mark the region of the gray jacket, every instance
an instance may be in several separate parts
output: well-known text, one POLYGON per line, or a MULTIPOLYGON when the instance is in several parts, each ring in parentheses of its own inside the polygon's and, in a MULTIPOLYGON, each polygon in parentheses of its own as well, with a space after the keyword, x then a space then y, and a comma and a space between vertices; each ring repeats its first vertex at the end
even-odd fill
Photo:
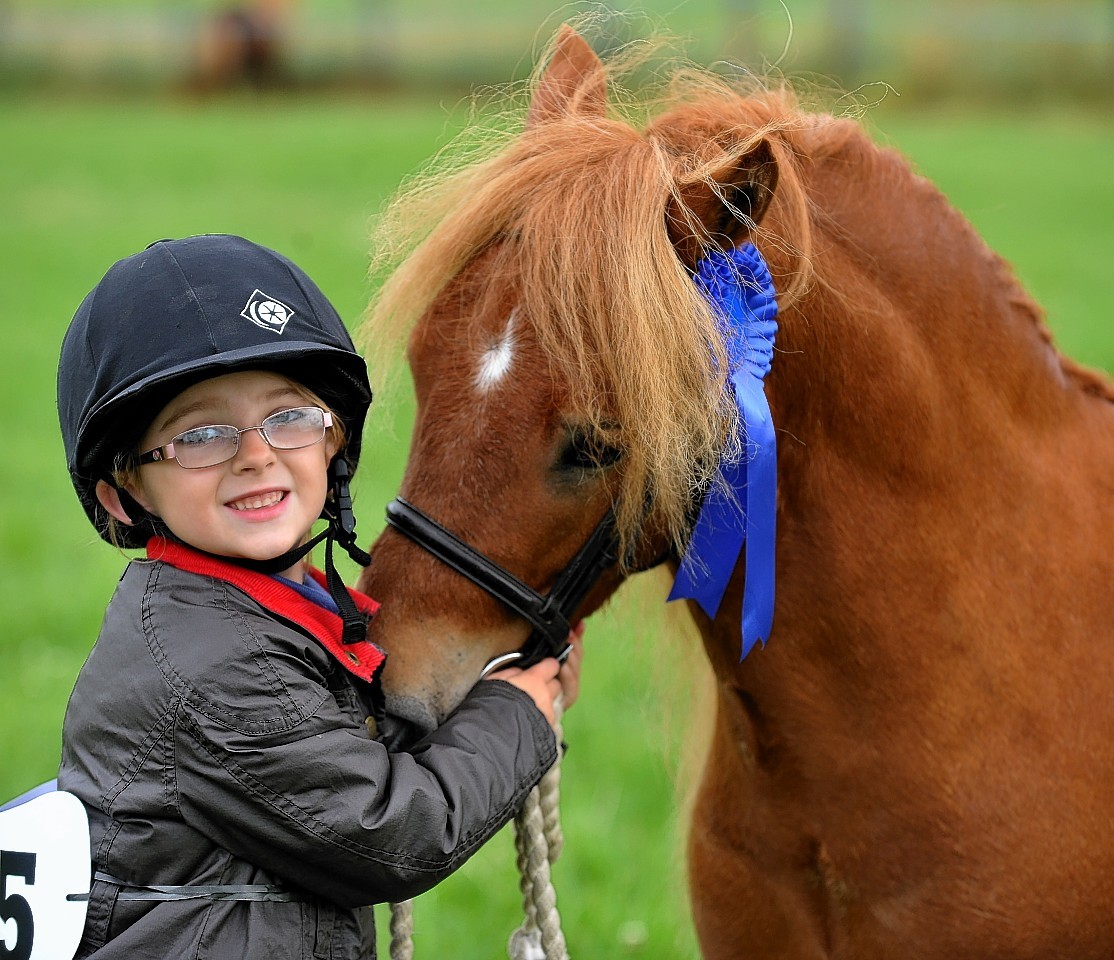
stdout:
POLYGON ((415 897, 453 872, 509 819, 557 755, 554 734, 528 696, 505 682, 480 682, 443 726, 406 752, 392 753, 368 734, 360 684, 321 643, 320 608, 289 591, 276 605, 272 579, 242 570, 229 583, 217 562, 209 573, 190 572, 164 561, 130 563, 106 612, 100 636, 78 678, 65 717, 59 787, 80 796, 89 813, 94 877, 81 957, 136 960, 268 960, 375 957, 373 903, 415 897), (151 891, 152 884, 193 890, 151 891))

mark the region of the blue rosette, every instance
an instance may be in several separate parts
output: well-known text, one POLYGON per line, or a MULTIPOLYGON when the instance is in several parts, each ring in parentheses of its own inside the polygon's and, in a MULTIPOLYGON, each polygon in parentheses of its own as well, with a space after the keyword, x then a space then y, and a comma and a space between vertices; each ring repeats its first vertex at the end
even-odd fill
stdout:
POLYGON ((766 263, 752 243, 725 252, 715 251, 700 261, 694 280, 719 317, 729 364, 728 379, 738 410, 739 442, 733 448, 738 454, 720 461, 720 477, 708 490, 668 600, 693 598, 709 617, 715 618, 734 569, 745 548, 746 569, 741 630, 743 659, 757 643, 765 644, 772 626, 774 607, 776 499, 776 442, 771 413, 764 391, 764 379, 772 364, 778 309, 775 288, 766 263))

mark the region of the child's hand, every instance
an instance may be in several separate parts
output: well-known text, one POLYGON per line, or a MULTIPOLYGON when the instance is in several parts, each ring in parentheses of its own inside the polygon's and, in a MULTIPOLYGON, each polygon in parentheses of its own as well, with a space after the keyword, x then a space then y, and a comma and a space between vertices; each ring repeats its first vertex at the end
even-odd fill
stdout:
POLYGON ((583 651, 583 639, 586 627, 585 621, 581 620, 572 628, 568 638, 572 648, 569 654, 562 665, 558 676, 562 689, 562 708, 566 710, 577 700, 579 692, 579 680, 583 651))
POLYGON ((525 670, 512 667, 489 674, 486 679, 505 681, 529 694, 538 708, 544 715, 551 726, 555 725, 554 701, 561 694, 562 686, 558 676, 560 665, 556 659, 551 657, 543 660, 525 670))
POLYGON ((580 621, 573 628, 568 638, 572 648, 564 663, 560 665, 555 658, 547 658, 525 670, 512 667, 490 674, 487 679, 496 679, 508 682, 529 694, 551 725, 555 725, 554 701, 560 696, 563 709, 567 709, 578 697, 580 668, 583 655, 584 622, 580 621))

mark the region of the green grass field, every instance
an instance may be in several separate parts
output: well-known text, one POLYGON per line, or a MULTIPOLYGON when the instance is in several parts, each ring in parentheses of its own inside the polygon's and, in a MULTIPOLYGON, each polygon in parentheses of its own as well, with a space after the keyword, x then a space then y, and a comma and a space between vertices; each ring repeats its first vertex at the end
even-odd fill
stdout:
MULTIPOLYGON (((0 169, 0 433, 5 445, 0 462, 0 616, 0 800, 55 775, 64 705, 124 560, 94 538, 68 484, 55 415, 54 374, 61 337, 78 302, 113 261, 156 239, 200 232, 236 231, 287 253, 308 270, 347 318, 356 319, 369 295, 366 277, 368 222, 388 193, 456 130, 466 113, 454 103, 243 99, 211 104, 45 100, 0 102, 0 123, 6 146, 0 169)), ((563 776, 567 851, 555 874, 571 952, 580 959, 694 957, 676 836, 674 771, 686 769, 680 745, 689 707, 673 679, 697 653, 692 647, 659 644, 640 618, 605 615, 590 626, 582 703, 566 719, 571 748, 563 776)), ((870 121, 943 187, 1009 261, 1049 311, 1049 322, 1064 351, 1090 364, 1114 371, 1114 324, 1109 320, 1111 216, 1114 211, 1114 130, 1106 117, 1050 113, 1031 116, 907 115, 899 102, 888 104, 870 121)), ((446 884, 417 903, 417 957, 486 958, 499 957, 518 916, 512 846, 506 832, 446 884)), ((408 408, 404 403, 392 415, 371 417, 357 499, 364 539, 370 541, 382 526, 382 507, 397 487, 407 447, 408 408)))

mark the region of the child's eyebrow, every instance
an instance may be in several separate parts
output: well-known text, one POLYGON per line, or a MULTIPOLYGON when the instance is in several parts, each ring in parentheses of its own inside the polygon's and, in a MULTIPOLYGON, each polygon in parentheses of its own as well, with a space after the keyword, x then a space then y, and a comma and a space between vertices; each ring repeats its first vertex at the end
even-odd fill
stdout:
POLYGON ((175 411, 156 427, 157 432, 162 432, 172 425, 194 413, 205 409, 207 404, 206 401, 197 401, 175 411))
MULTIPOLYGON (((196 413, 204 411, 212 406, 214 401, 210 399, 202 398, 174 411, 155 429, 159 432, 165 431, 178 422, 196 413)), ((288 397, 303 400, 302 396, 293 386, 280 386, 267 393, 261 398, 264 403, 270 403, 288 397)))

